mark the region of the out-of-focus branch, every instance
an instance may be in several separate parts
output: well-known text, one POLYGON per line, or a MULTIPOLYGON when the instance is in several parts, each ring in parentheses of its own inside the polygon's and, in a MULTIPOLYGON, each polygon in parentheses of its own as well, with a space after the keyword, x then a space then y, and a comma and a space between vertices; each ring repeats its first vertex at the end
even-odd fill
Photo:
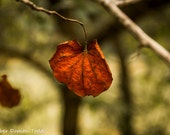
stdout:
POLYGON ((121 24, 125 26, 134 37, 138 40, 141 45, 141 47, 147 47, 151 49, 159 56, 170 66, 170 54, 167 50, 154 40, 150 37, 136 24, 125 14, 117 7, 113 0, 95 0, 98 2, 103 5, 106 9, 110 11, 110 13, 117 17, 121 24))
POLYGON ((84 34, 85 38, 85 41, 87 41, 87 36, 84 24, 81 22, 75 19, 67 18, 63 16, 57 12, 55 11, 51 11, 46 9, 42 7, 40 7, 36 5, 32 2, 28 0, 15 0, 21 2, 28 6, 32 9, 38 11, 43 12, 49 15, 55 15, 61 18, 62 20, 71 22, 76 23, 80 25, 81 25, 81 26, 83 29, 84 34))
POLYGON ((58 86, 58 82, 57 84, 55 79, 51 77, 52 75, 52 74, 49 69, 44 66, 41 62, 32 57, 32 55, 31 55, 26 52, 22 52, 16 49, 12 49, 7 47, 4 46, 6 45, 2 45, 1 47, 0 45, 0 55, 3 55, 9 57, 14 57, 19 58, 25 60, 30 63, 35 67, 41 71, 46 75, 53 81, 51 82, 55 82, 54 85, 55 83, 57 87, 58 86))

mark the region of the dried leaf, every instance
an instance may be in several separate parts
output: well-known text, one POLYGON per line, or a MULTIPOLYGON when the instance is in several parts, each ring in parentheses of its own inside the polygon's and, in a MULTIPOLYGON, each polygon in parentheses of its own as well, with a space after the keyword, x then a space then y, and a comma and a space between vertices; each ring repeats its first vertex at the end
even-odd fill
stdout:
POLYGON ((2 106, 11 108, 18 105, 20 101, 21 96, 19 92, 19 90, 12 88, 12 87, 9 82, 8 83, 7 76, 5 75, 2 76, 2 81, 0 83, 0 103, 2 106))
POLYGON ((74 93, 80 96, 84 96, 89 95, 96 96, 100 94, 102 92, 106 90, 110 87, 112 80, 112 76, 109 68, 104 58, 104 56, 96 40, 92 41, 87 47, 87 51, 82 48, 79 43, 75 40, 71 41, 69 41, 62 43, 57 46, 57 50, 53 57, 50 60, 50 65, 54 73, 54 75, 59 82, 65 83, 70 90, 74 91, 74 93))

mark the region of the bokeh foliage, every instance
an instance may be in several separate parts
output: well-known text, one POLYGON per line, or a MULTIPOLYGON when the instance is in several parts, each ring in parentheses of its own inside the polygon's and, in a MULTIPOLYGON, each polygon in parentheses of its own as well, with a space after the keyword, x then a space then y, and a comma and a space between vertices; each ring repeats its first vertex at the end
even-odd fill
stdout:
MULTIPOLYGON (((138 43, 126 30, 121 28, 117 30, 112 29, 112 25, 115 21, 114 17, 109 15, 101 6, 89 0, 85 1, 81 0, 61 1, 59 5, 50 6, 48 1, 42 1, 34 0, 35 3, 46 8, 53 8, 66 15, 84 22, 86 27, 89 39, 97 38, 105 55, 112 72, 114 80, 110 89, 99 96, 95 98, 91 97, 86 97, 82 99, 82 103, 79 108, 78 121, 78 132, 82 135, 101 135, 105 134, 116 135, 120 135, 120 120, 122 120, 122 113, 126 111, 124 103, 122 101, 121 81, 120 76, 122 72, 120 66, 120 59, 116 51, 115 46, 120 44, 125 55, 126 66, 129 76, 129 84, 133 101, 133 105, 132 112, 133 116, 131 121, 136 135, 166 135, 170 134, 170 97, 170 71, 166 64, 147 48, 139 50, 139 55, 136 55, 138 43)), ((0 75, 7 74, 13 86, 19 89, 22 95, 22 103, 17 107, 10 109, 0 107, 0 129, 44 129, 43 135, 58 135, 62 134, 62 124, 64 107, 59 84, 54 78, 49 67, 48 61, 55 51, 57 44, 66 40, 78 39, 81 43, 83 40, 83 35, 81 27, 76 24, 71 24, 68 22, 64 22, 57 17, 47 15, 43 13, 37 12, 24 5, 13 0, 0 0, 0 31, 0 75)), ((157 10, 152 9, 139 17, 135 20, 144 31, 170 51, 169 41, 170 43, 170 4, 166 4, 157 10)))

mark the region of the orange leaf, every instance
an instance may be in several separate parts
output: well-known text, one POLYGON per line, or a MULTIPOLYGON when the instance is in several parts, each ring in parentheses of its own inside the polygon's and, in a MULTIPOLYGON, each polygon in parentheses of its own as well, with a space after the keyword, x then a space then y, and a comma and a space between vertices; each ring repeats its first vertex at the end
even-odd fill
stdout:
POLYGON ((20 95, 19 91, 16 89, 12 88, 12 87, 9 82, 8 83, 7 76, 5 75, 2 76, 2 81, 0 83, 0 104, 3 106, 8 107, 10 108, 18 105, 20 101, 21 96, 20 95))
POLYGON ((65 83, 70 90, 74 91, 74 93, 80 96, 84 96, 89 95, 96 96, 100 94, 102 92, 106 90, 110 87, 112 80, 112 76, 109 68, 104 58, 104 56, 96 40, 92 41, 87 47, 87 51, 82 48, 79 43, 75 40, 71 41, 67 41, 57 46, 57 50, 53 57, 50 60, 50 65, 54 73, 54 75, 59 82, 65 83))

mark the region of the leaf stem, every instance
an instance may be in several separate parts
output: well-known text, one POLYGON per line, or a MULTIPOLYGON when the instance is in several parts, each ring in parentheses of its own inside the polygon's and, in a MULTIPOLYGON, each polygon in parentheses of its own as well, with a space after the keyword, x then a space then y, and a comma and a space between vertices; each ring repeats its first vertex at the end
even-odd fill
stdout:
POLYGON ((85 44, 86 47, 87 45, 87 35, 84 24, 80 21, 75 19, 67 18, 63 16, 57 12, 55 11, 51 11, 46 9, 42 7, 40 7, 36 5, 32 2, 28 0, 15 0, 21 2, 27 5, 32 9, 38 11, 43 12, 49 15, 55 15, 61 18, 62 20, 71 22, 79 24, 82 28, 84 33, 84 38, 86 46, 85 44))

